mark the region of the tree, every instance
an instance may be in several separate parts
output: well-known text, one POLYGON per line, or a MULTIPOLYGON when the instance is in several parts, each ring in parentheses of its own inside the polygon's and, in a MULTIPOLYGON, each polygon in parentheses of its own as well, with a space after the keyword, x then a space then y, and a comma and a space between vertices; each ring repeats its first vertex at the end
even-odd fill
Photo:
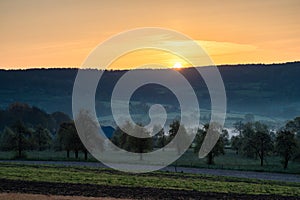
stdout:
POLYGON ((203 128, 198 130, 195 140, 195 143, 196 145, 193 152, 198 153, 207 134, 207 132, 210 126, 212 127, 211 130, 218 133, 218 134, 222 133, 221 134, 217 142, 213 148, 208 154, 206 157, 207 159, 207 164, 212 165, 210 164, 214 164, 214 159, 215 157, 220 155, 221 154, 225 154, 224 147, 224 140, 227 136, 226 131, 222 131, 220 130, 221 126, 216 123, 213 123, 209 124, 205 124, 203 128))
POLYGON ((0 144, 0 148, 2 151, 6 151, 15 150, 17 146, 16 136, 14 132, 8 127, 5 127, 2 133, 1 132, 0 144))
MULTIPOLYGON (((128 142, 129 135, 123 131, 120 127, 117 127, 113 135, 112 140, 113 143, 120 148, 124 149, 128 151, 130 150, 128 142)), ((128 122, 124 125, 123 126, 124 130, 133 130, 133 125, 128 122)))
POLYGON ((243 155, 250 158, 254 158, 257 159, 258 155, 256 150, 253 148, 252 143, 253 138, 255 138, 255 132, 254 123, 245 123, 243 127, 242 132, 239 136, 241 144, 241 150, 243 155))
POLYGON ((144 128, 143 128, 141 124, 135 125, 132 124, 128 122, 122 127, 117 127, 113 135, 112 140, 113 143, 120 148, 124 149, 131 152, 139 153, 140 155, 140 160, 143 160, 142 154, 151 151, 153 148, 153 140, 151 137, 149 132, 144 128), (135 137, 128 134, 126 133, 128 132, 132 133, 140 137, 135 137), (141 138, 140 136, 150 136, 145 138, 141 138), (126 132, 124 131, 122 130, 126 130, 126 132))
POLYGON ((232 149, 236 151, 236 154, 239 154, 240 150, 241 152, 242 146, 242 137, 243 131, 245 127, 245 125, 242 121, 238 121, 233 124, 234 128, 234 132, 236 132, 239 134, 235 136, 232 136, 230 141, 232 149))
POLYGON ((296 152, 297 148, 297 144, 295 136, 295 134, 290 131, 284 130, 282 130, 278 132, 276 136, 276 150, 280 156, 281 155, 283 157, 283 161, 282 161, 284 169, 287 169, 289 161, 296 152))
POLYGON ((242 140, 240 136, 238 135, 236 136, 232 136, 231 139, 231 146, 234 151, 235 149, 237 156, 239 153, 239 151, 242 145, 242 140))
POLYGON ((72 125, 68 122, 66 122, 61 124, 58 130, 57 137, 58 143, 60 146, 62 150, 66 150, 67 154, 67 158, 71 157, 70 156, 70 152, 72 148, 72 146, 70 142, 71 133, 70 132, 70 128, 68 128, 72 125))
MULTIPOLYGON (((78 134, 74 123, 73 124, 71 127, 71 133, 70 137, 71 136, 70 140, 71 144, 71 148, 74 152, 75 154, 75 158, 78 159, 79 155, 79 151, 82 151, 87 152, 78 134)), ((84 158, 87 159, 87 156, 84 158)))
POLYGON ((2 134, 1 133, 0 144, 1 150, 6 151, 17 151, 17 155, 16 156, 17 158, 21 158, 25 156, 23 152, 26 150, 30 149, 32 146, 32 132, 28 129, 24 125, 21 121, 18 121, 14 123, 12 127, 5 127, 5 128, 2 134))
POLYGON ((35 130, 34 132, 33 130, 32 141, 32 146, 36 149, 40 151, 50 148, 51 142, 51 135, 48 129, 45 128, 41 126, 37 126, 35 130))
POLYGON ((26 126, 34 126, 41 125, 44 127, 49 128, 47 129, 52 130, 54 129, 56 125, 55 121, 52 116, 48 114, 42 110, 34 106, 32 106, 32 107, 27 104, 23 103, 13 103, 5 110, 5 114, 3 119, 5 123, 5 125, 11 125, 13 124, 17 121, 22 121, 22 123, 26 126))
POLYGON ((298 146, 297 150, 295 157, 299 159, 300 157, 300 117, 296 117, 296 118, 287 122, 287 124, 286 124, 284 129, 291 132, 295 134, 297 145, 298 146))
MULTIPOLYGON (((123 133, 122 131, 118 126, 115 130, 111 139, 111 142, 118 147, 121 148, 126 149, 122 147, 124 147, 123 143, 122 145, 122 141, 125 141, 121 139, 121 138, 123 135, 123 133)), ((126 143, 126 138, 125 140, 126 143)))
POLYGON ((21 158, 23 156, 22 153, 25 150, 29 149, 30 147, 31 132, 25 126, 22 121, 18 121, 11 127, 14 132, 16 135, 17 145, 18 157, 21 158))
POLYGON ((154 134, 155 132, 156 134, 154 138, 155 138, 154 144, 155 142, 155 147, 160 148, 164 151, 164 147, 167 143, 167 136, 165 134, 164 128, 160 126, 154 126, 153 130, 154 134))
POLYGON ((168 142, 172 141, 176 136, 178 138, 174 144, 174 145, 177 150, 178 155, 180 155, 181 154, 184 147, 188 142, 189 136, 186 130, 184 125, 180 125, 180 124, 179 120, 175 120, 170 124, 169 135, 169 140, 168 142), (177 135, 178 133, 178 137, 177 135))
POLYGON ((67 151, 67 156, 69 159, 69 153, 70 151, 74 151, 76 160, 78 157, 78 155, 79 151, 83 149, 84 147, 78 135, 74 122, 66 122, 61 124, 58 133, 58 139, 63 149, 67 151))
POLYGON ((163 129, 158 133, 159 135, 158 134, 157 146, 158 148, 162 148, 162 151, 164 151, 164 148, 167 144, 168 137, 166 136, 164 131, 163 129))
MULTIPOLYGON (((85 142, 85 143, 89 145, 89 150, 94 151, 92 150, 98 149, 102 152, 104 149, 104 141, 103 137, 99 136, 99 129, 98 123, 87 110, 81 110, 76 117, 75 121, 79 132, 81 133, 81 137, 85 142)), ((88 157, 88 151, 82 143, 80 146, 82 151, 84 152, 84 157, 86 161, 88 157)))
POLYGON ((300 117, 296 117, 294 120, 288 121, 286 125, 285 124, 285 129, 295 133, 298 134, 300 134, 300 117))
POLYGON ((143 160, 143 153, 149 152, 149 151, 153 149, 153 141, 151 137, 149 132, 143 127, 142 128, 141 124, 136 125, 138 126, 134 126, 133 131, 137 136, 147 136, 147 135, 149 136, 145 138, 130 136, 128 136, 128 140, 129 150, 133 151, 134 152, 139 153, 140 157, 140 160, 143 160))
POLYGON ((223 140, 224 146, 231 144, 230 143, 229 138, 229 134, 227 130, 225 128, 224 130, 223 128, 222 133, 221 135, 223 140))
POLYGON ((234 130, 236 133, 237 131, 239 135, 241 135, 244 128, 244 123, 242 121, 238 121, 233 124, 234 128, 234 130))
POLYGON ((258 122, 254 123, 248 123, 245 125, 246 129, 244 129, 243 134, 243 146, 245 147, 242 149, 248 153, 253 152, 260 157, 260 165, 263 166, 265 158, 273 149, 273 142, 270 135, 268 128, 265 124, 258 122))

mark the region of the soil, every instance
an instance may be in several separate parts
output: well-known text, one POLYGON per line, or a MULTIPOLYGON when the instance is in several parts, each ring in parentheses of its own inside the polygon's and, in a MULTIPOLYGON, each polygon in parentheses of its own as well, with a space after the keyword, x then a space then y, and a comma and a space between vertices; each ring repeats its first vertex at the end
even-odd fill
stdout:
POLYGON ((41 182, 18 180, 0 179, 0 193, 17 193, 38 194, 51 195, 74 196, 99 197, 104 197, 128 199, 168 199, 172 200, 179 199, 250 199, 257 199, 255 200, 266 199, 274 200, 279 199, 300 199, 295 197, 286 197, 275 195, 251 195, 228 193, 220 193, 204 192, 183 190, 154 188, 136 187, 109 186, 90 184, 57 183, 49 182, 41 182))

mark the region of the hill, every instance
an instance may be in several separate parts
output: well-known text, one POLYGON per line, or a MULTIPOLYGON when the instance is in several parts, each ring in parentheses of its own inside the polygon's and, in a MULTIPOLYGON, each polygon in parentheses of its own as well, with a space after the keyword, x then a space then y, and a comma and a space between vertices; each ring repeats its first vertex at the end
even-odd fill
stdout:
MULTIPOLYGON (((225 66, 218 66, 220 72, 224 81, 227 95, 228 107, 228 113, 250 113, 267 116, 273 118, 290 119, 300 114, 300 62, 292 62, 294 63, 274 64, 269 65, 259 64, 225 66)), ((28 70, 0 70, 0 105, 3 109, 14 102, 24 102, 34 106, 39 107, 51 113, 57 110, 72 115, 71 108, 73 84, 77 73, 77 69, 30 69, 28 70)), ((174 95, 167 88, 154 84, 140 87, 134 94, 132 98, 133 102, 131 111, 136 114, 148 112, 149 104, 156 103, 161 103, 166 105, 168 111, 179 112, 178 103, 174 95)), ((108 116, 111 114, 109 103, 112 91, 116 83, 119 79, 126 71, 105 71, 98 88, 96 96, 96 109, 100 112, 102 116, 108 116)), ((179 70, 192 85, 200 101, 200 108, 210 109, 210 100, 206 86, 202 78, 196 72, 193 68, 179 70)), ((154 72, 160 73, 159 69, 154 72)))
POLYGON ((25 123, 26 126, 34 128, 36 126, 40 125, 48 129, 53 133, 58 129, 60 124, 63 122, 69 121, 71 120, 68 115, 65 114, 61 112, 55 112, 51 114, 49 114, 37 107, 33 106, 32 107, 27 104, 23 103, 14 103, 10 105, 5 109, 0 109, 0 130, 1 130, 7 126, 11 126, 19 120, 25 123))

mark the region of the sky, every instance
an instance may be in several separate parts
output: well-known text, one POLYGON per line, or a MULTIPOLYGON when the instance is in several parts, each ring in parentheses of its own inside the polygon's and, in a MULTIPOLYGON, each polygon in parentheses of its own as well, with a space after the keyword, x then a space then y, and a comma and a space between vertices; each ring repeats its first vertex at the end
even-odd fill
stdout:
MULTIPOLYGON (((56 67, 79 67, 96 46, 110 37, 123 31, 143 27, 158 27, 176 30, 192 38, 205 50, 215 64, 262 63, 278 63, 300 60, 300 0, 254 0, 250 1, 228 0, 221 1, 213 0, 209 1, 193 0, 188 1, 170 0, 155 1, 131 0, 125 1, 73 0, 0 0, 0 69, 30 68, 43 67, 47 68, 56 67)), ((153 62, 162 64, 166 66, 172 66, 179 61, 184 66, 189 65, 177 57, 164 52, 144 50, 125 55, 114 61, 111 67, 115 69, 127 68, 153 62)))

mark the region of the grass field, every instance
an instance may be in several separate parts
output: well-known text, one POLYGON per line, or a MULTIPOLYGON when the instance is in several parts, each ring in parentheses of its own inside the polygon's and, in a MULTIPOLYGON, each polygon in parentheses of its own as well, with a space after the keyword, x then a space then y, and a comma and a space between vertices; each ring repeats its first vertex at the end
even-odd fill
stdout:
POLYGON ((225 177, 202 175, 198 175, 164 172, 159 172, 143 174, 129 174, 107 169, 99 169, 83 167, 62 167, 54 166, 32 165, 10 164, 2 164, 0 166, 0 178, 2 179, 34 181, 38 181, 58 183, 71 183, 92 184, 110 186, 119 186, 138 187, 157 188, 205 192, 224 193, 253 194, 258 194, 286 196, 300 196, 300 183, 291 183, 272 181, 265 181, 248 179, 225 177))
POLYGON ((215 158, 215 165, 207 165, 205 159, 198 159, 196 154, 195 154, 190 150, 185 153, 177 162, 179 166, 194 167, 206 168, 221 169, 232 169, 236 170, 255 171, 274 172, 287 173, 291 173, 300 174, 300 161, 290 161, 289 164, 288 169, 284 170, 281 164, 281 158, 277 156, 272 156, 266 157, 265 163, 263 167, 260 166, 260 159, 255 159, 247 158, 240 155, 236 155, 235 151, 228 149, 225 150, 225 155, 221 155, 215 158))
MULTIPOLYGON (((272 172, 289 173, 300 174, 300 161, 290 161, 288 169, 284 170, 281 164, 281 158, 274 156, 267 157, 265 161, 265 166, 261 167, 260 165, 260 161, 254 159, 246 158, 240 155, 236 155, 234 151, 227 148, 225 155, 221 155, 215 158, 215 165, 207 165, 205 159, 199 159, 196 154, 194 154, 192 150, 188 150, 182 157, 172 164, 173 165, 188 167, 206 168, 221 169, 248 170, 246 171, 259 171, 272 172)), ((66 157, 66 152, 42 151, 41 152, 35 151, 26 152, 27 160, 39 160, 72 161, 84 161, 84 157, 83 153, 79 153, 79 159, 75 159, 73 153, 70 154, 71 157, 68 160, 66 157)), ((0 159, 12 159, 16 153, 13 152, 0 152, 0 159)), ((90 154, 88 160, 91 162, 96 161, 90 154)), ((124 158, 118 158, 116 153, 116 159, 125 162, 124 158)))

